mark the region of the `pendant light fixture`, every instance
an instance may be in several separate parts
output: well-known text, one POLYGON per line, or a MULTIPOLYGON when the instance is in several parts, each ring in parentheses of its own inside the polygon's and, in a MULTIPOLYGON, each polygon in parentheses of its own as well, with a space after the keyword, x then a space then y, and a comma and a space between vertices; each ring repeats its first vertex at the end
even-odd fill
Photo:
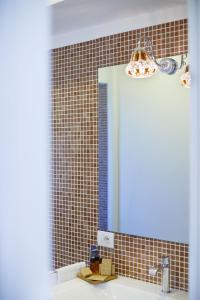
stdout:
POLYGON ((126 71, 127 75, 133 78, 147 78, 152 76, 153 75, 154 75, 158 68, 157 67, 157 66, 152 59, 148 53, 145 49, 145 48, 138 47, 133 51, 130 62, 129 63, 126 68, 126 71))

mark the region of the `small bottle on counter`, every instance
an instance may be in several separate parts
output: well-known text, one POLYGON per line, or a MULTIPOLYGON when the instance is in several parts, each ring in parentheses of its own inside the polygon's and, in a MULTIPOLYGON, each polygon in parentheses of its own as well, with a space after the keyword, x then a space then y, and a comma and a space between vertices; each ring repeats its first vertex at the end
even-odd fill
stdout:
POLYGON ((96 245, 91 245, 90 252, 90 268, 92 272, 92 273, 97 274, 99 274, 99 266, 101 262, 101 258, 100 257, 99 252, 96 245))

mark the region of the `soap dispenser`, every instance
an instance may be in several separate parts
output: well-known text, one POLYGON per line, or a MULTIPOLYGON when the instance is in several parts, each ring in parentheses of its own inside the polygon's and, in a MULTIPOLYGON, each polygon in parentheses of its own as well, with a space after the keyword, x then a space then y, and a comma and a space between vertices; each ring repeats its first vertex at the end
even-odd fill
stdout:
POLYGON ((99 252, 96 245, 91 245, 90 252, 90 268, 91 270, 94 274, 98 274, 99 272, 99 265, 101 260, 100 257, 99 252))

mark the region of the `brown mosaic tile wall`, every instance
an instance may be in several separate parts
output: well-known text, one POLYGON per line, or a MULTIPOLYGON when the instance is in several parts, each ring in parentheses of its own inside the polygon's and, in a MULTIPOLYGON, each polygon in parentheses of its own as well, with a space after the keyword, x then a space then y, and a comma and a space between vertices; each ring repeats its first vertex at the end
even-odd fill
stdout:
MULTIPOLYGON (((89 246, 96 242, 96 235, 98 227, 98 75, 97 67, 128 63, 132 50, 136 45, 137 38, 142 34, 151 38, 155 47, 156 56, 161 57, 177 55, 188 51, 187 20, 181 20, 147 28, 131 31, 57 49, 52 50, 52 106, 53 142, 52 153, 53 159, 52 172, 53 176, 52 189, 53 254, 53 264, 55 268, 76 262, 88 260, 89 246)), ((160 274, 154 278, 148 276, 148 270, 149 266, 158 264, 162 256, 166 254, 171 257, 171 287, 187 290, 188 286, 188 245, 175 243, 121 234, 115 234, 115 250, 101 249, 103 255, 113 257, 118 274, 124 275, 151 282, 160 283, 160 274)))

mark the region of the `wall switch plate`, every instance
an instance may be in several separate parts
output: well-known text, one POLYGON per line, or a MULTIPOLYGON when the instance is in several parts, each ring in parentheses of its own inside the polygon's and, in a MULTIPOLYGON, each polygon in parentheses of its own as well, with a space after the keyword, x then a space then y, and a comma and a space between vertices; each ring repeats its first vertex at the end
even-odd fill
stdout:
POLYGON ((97 240, 98 246, 101 246, 114 249, 114 233, 111 232, 99 231, 97 233, 97 240))

